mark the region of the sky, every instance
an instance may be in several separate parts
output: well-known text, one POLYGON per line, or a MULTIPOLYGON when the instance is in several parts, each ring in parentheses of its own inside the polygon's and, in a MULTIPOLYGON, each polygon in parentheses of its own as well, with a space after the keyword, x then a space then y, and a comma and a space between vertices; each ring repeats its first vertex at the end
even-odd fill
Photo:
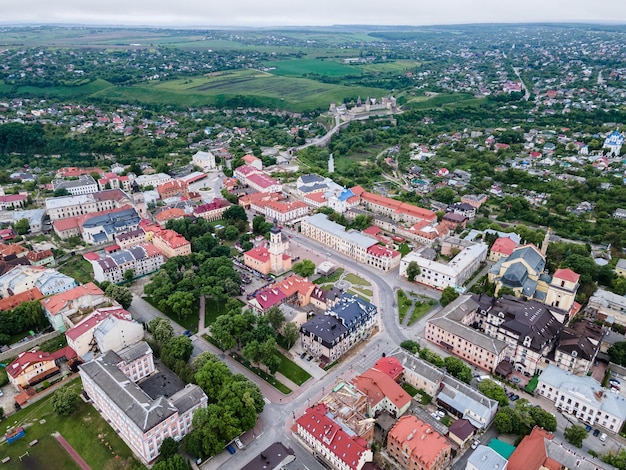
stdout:
POLYGON ((443 24, 542 22, 600 22, 626 23, 626 10, 623 0, 525 0, 520 2, 497 0, 312 0, 305 1, 299 0, 116 0, 0 0, 0 24, 60 23, 85 24, 212 27, 210 26, 322 26, 342 24, 385 25, 420 25, 443 24))

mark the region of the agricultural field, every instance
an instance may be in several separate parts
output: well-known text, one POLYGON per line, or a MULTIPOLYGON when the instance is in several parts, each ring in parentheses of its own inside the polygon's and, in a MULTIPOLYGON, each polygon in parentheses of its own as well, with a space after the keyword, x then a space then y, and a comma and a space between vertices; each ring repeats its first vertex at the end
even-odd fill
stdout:
POLYGON ((312 73, 325 76, 336 77, 354 74, 359 74, 360 70, 356 67, 345 65, 339 62, 332 60, 296 59, 264 63, 266 67, 275 67, 276 69, 271 71, 273 74, 281 76, 303 76, 312 73))
POLYGON ((413 68, 420 66, 422 63, 417 61, 407 60, 398 60, 398 61, 378 63, 364 64, 356 66, 365 74, 371 73, 392 72, 399 73, 403 73, 413 68))

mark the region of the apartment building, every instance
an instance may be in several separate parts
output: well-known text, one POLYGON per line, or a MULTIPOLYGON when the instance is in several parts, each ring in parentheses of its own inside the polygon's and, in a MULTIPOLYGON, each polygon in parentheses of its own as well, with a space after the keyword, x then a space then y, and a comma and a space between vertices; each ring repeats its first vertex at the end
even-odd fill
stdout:
POLYGON ((326 215, 320 213, 304 218, 300 226, 302 234, 325 245, 330 249, 335 250, 352 258, 361 263, 369 265, 383 271, 388 271, 400 265, 401 254, 395 250, 378 245, 377 240, 354 230, 346 231, 344 227, 334 222, 330 221, 326 215))
POLYGON ((160 445, 165 438, 170 437, 179 441, 191 431, 193 414, 196 409, 207 406, 208 398, 197 385, 189 384, 167 397, 159 394, 150 394, 141 387, 145 382, 137 383, 142 379, 156 373, 151 349, 144 341, 117 352, 109 351, 95 359, 79 367, 84 390, 94 407, 144 464, 150 464, 158 457, 160 445))
POLYGON ((186 256, 191 254, 191 243, 184 238, 183 236, 172 230, 166 229, 154 233, 152 239, 152 243, 165 257, 170 258, 177 256, 186 256))
POLYGON ((90 214, 121 207, 125 204, 131 204, 129 196, 120 189, 112 189, 81 195, 50 198, 45 200, 46 211, 52 221, 73 217, 77 217, 86 214, 90 214))
POLYGON ((387 439, 387 453, 398 463, 401 468, 408 470, 442 470, 448 467, 451 457, 452 447, 445 438, 433 430, 431 426, 423 422, 413 415, 408 415, 400 418, 389 432, 387 439))
POLYGON ((144 243, 126 250, 122 250, 101 258, 98 255, 86 257, 92 265, 94 272, 94 279, 100 282, 107 281, 117 284, 125 280, 124 274, 128 271, 132 271, 135 278, 158 270, 165 261, 162 253, 152 243, 144 243))

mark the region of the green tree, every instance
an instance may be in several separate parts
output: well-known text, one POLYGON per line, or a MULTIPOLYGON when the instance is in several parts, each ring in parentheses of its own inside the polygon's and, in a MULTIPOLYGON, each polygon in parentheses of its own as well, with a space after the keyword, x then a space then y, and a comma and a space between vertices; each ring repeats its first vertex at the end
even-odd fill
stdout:
POLYGON ((14 224, 14 229, 16 230, 19 235, 24 235, 30 232, 30 224, 28 218, 24 218, 19 220, 14 224))
POLYGON ((412 282, 414 281, 416 277, 420 275, 421 271, 419 266, 417 262, 413 261, 411 261, 408 265, 406 271, 407 279, 412 282))
POLYGON ((245 358, 254 364, 259 364, 263 358, 260 344, 258 340, 254 340, 247 342, 243 348, 242 353, 245 358))
POLYGON ((445 307, 447 305, 459 297, 459 293, 452 287, 451 288, 450 286, 443 289, 440 300, 440 304, 445 307))
POLYGON ((405 340, 400 343, 400 347, 414 354, 418 354, 420 350, 420 346, 418 342, 413 340, 405 340))
POLYGON ((278 354, 278 350, 276 341, 274 338, 270 338, 260 345, 260 352, 262 357, 261 361, 266 367, 270 374, 274 375, 280 366, 281 362, 278 354))
POLYGON ((156 342, 162 345, 166 344, 170 339, 174 337, 174 330, 171 325, 170 321, 164 318, 153 318, 148 324, 148 330, 152 335, 156 342))
POLYGON ((622 448, 621 449, 604 454, 601 458, 603 462, 607 463, 615 467, 620 470, 626 470, 626 449, 622 448))
POLYGON ((304 278, 307 278, 311 276, 315 273, 316 267, 312 261, 307 259, 303 259, 302 261, 295 263, 292 267, 293 272, 304 278))
POLYGON ((265 312, 265 316, 274 329, 278 331, 280 330, 285 322, 285 316, 278 306, 273 306, 265 312))
POLYGON ((122 307, 126 309, 131 305, 132 301, 132 292, 127 288, 122 286, 118 286, 114 284, 109 284, 105 291, 105 295, 111 298, 119 303, 122 307))
POLYGON ((299 333, 299 329, 295 323, 289 321, 284 327, 282 333, 283 336, 287 345, 287 349, 290 349, 295 343, 298 339, 300 335, 299 333))
MULTIPOLYGON (((202 359, 201 363, 194 376, 195 380, 198 385, 207 395, 212 402, 216 401, 222 389, 226 383, 232 379, 232 374, 224 362, 221 361, 217 356, 207 353, 207 356, 202 359)), ((196 361, 193 365, 196 366, 196 361)))
POLYGON ((617 342, 610 346, 607 352, 612 362, 622 366, 626 366, 626 342, 617 342))
POLYGON ((78 402, 78 395, 71 386, 65 386, 55 391, 51 399, 53 411, 62 416, 71 416, 76 410, 76 406, 78 402))
POLYGON ((179 445, 177 441, 170 437, 166 437, 162 442, 159 451, 159 460, 167 460, 169 459, 178 453, 178 449, 179 445))
POLYGON ((123 279, 126 281, 130 281, 134 279, 135 275, 134 270, 132 269, 128 269, 124 272, 123 277, 123 279))
POLYGON ((478 386, 479 391, 488 397, 498 401, 500 406, 504 406, 508 405, 509 401, 505 391, 503 387, 498 385, 494 381, 487 379, 483 379, 478 386))
POLYGON ((171 338, 167 343, 162 345, 161 356, 164 363, 169 367, 177 361, 188 362, 193 351, 193 345, 189 337, 182 335, 171 338))
POLYGON ((494 418, 494 424, 496 429, 498 433, 503 434, 510 434, 514 433, 515 426, 515 422, 517 417, 513 411, 509 408, 503 408, 497 412, 494 418))
POLYGON ((583 441, 587 436, 587 431, 585 427, 578 425, 572 425, 565 429, 564 433, 564 437, 566 441, 575 446, 581 449, 583 441))
POLYGON ((248 220, 245 210, 242 206, 236 205, 232 205, 224 211, 222 218, 226 221, 235 222, 239 220, 247 222, 248 220))
POLYGON ((234 348, 237 344, 237 340, 234 334, 235 330, 235 325, 233 316, 227 315, 219 315, 210 328, 211 336, 216 340, 224 351, 234 348))
POLYGON ((192 468, 190 464, 181 454, 176 454, 166 459, 161 459, 155 463, 152 469, 155 470, 189 470, 192 468))
POLYGON ((171 310, 177 314, 179 319, 191 315, 193 312, 193 308, 196 301, 196 298, 193 292, 177 291, 170 295, 166 301, 168 306, 171 310))

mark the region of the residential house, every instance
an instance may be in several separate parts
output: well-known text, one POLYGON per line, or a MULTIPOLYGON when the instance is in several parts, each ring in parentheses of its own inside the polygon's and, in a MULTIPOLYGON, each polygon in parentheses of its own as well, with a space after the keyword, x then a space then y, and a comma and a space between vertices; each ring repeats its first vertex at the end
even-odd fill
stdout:
POLYGON ((452 447, 445 438, 436 432, 427 424, 423 422, 413 415, 408 415, 400 418, 388 434, 387 443, 387 452, 391 458, 398 462, 401 468, 409 470, 442 470, 449 467, 452 451, 452 447))
POLYGON ((11 310, 17 307, 24 302, 27 302, 39 300, 43 298, 43 295, 40 290, 36 287, 35 287, 26 291, 0 299, 0 312, 11 310))
POLYGON ((508 460, 490 447, 483 445, 479 445, 471 454, 467 460, 465 470, 507 470, 508 460))
POLYGON ((55 264, 54 253, 49 249, 39 251, 29 251, 26 257, 33 266, 54 266, 55 264))
POLYGON ((263 165, 262 160, 253 155, 248 154, 241 158, 245 165, 248 165, 253 167, 260 171, 264 170, 263 169, 263 165))
POLYGON ((440 386, 442 388, 436 398, 438 404, 452 414, 459 418, 467 419, 475 428, 485 430, 489 426, 498 410, 498 402, 482 394, 467 384, 447 375, 445 375, 440 386))
POLYGON ((586 310, 591 316, 603 321, 611 323, 617 323, 626 326, 626 296, 622 296, 608 291, 602 288, 598 288, 596 292, 589 299, 586 310))
POLYGON ((338 288, 334 287, 328 290, 323 289, 315 285, 310 297, 310 303, 317 308, 322 310, 326 310, 332 307, 338 301, 342 294, 342 293, 338 288))
POLYGON ((58 374, 60 370, 57 361, 73 359, 77 357, 75 352, 68 346, 52 353, 46 352, 39 350, 34 350, 20 353, 14 361, 6 366, 6 370, 9 381, 18 391, 35 385, 54 375, 58 374))
POLYGON ((44 296, 47 296, 66 291, 76 286, 76 281, 72 278, 61 273, 51 268, 45 268, 41 266, 31 266, 17 265, 0 277, 0 293, 3 298, 21 293, 37 287, 44 296))
POLYGON ((129 231, 116 235, 115 240, 117 245, 123 250, 127 249, 139 244, 147 242, 147 236, 145 231, 141 227, 134 230, 129 231))
POLYGON ((55 330, 64 331, 67 326, 71 327, 72 323, 68 318, 78 313, 84 314, 107 302, 111 301, 98 286, 91 282, 41 300, 44 313, 55 330))
POLYGON ((91 360, 95 353, 109 350, 118 351, 143 339, 143 328, 140 324, 133 322, 131 313, 118 306, 97 309, 71 328, 67 330, 65 334, 68 343, 83 361, 91 360), (112 318, 129 322, 117 325, 110 324, 101 330, 97 330, 105 321, 112 318), (96 339, 95 331, 101 331, 100 335, 106 339, 100 345, 96 339), (107 335, 112 332, 110 338, 115 339, 107 341, 107 335))
POLYGON ((476 206, 466 203, 456 203, 447 207, 446 212, 449 213, 451 212, 458 215, 464 216, 470 220, 475 218, 476 214, 476 206))
POLYGON ((471 205, 477 209, 478 209, 488 200, 488 196, 484 194, 475 195, 474 193, 469 195, 465 195, 461 197, 461 203, 467 204, 471 205))
POLYGON ((28 194, 10 194, 8 195, 0 195, 0 210, 13 210, 21 208, 25 206, 27 202, 28 198, 28 194))
POLYGON ((440 369, 416 356, 402 349, 400 349, 391 356, 397 358, 403 368, 403 378, 404 382, 409 384, 415 388, 422 390, 431 396, 436 396, 439 391, 445 373, 440 369))
POLYGON ((411 396, 397 383, 386 373, 374 367, 366 371, 362 374, 356 377, 353 382, 360 391, 367 396, 368 411, 367 416, 377 416, 381 411, 386 411, 394 417, 399 417, 408 411, 411 404, 411 396))
POLYGON ((578 375, 584 375, 588 373, 593 365, 599 352, 604 334, 602 327, 588 320, 582 320, 576 322, 569 327, 565 327, 561 333, 555 351, 555 363, 559 368, 578 375))
POLYGON ((476 430, 469 420, 461 418, 457 420, 449 426, 448 438, 457 445, 461 448, 465 447, 475 434, 476 430))
POLYGON ((615 271, 618 276, 626 277, 626 258, 622 258, 618 260, 618 261, 615 268, 615 271))
POLYGON ((160 394, 150 394, 142 389, 138 382, 156 372, 151 349, 144 341, 117 352, 109 351, 91 361, 79 366, 84 392, 95 408, 143 463, 148 465, 158 457, 162 441, 169 436, 178 442, 191 431, 193 414, 198 408, 207 407, 208 398, 196 384, 189 384, 167 397, 160 394))
POLYGON ((191 254, 191 243, 184 238, 183 236, 172 230, 166 229, 155 232, 152 238, 152 244, 167 258, 171 258, 177 256, 186 256, 191 254))
POLYGON ((366 441, 360 436, 346 432, 341 424, 337 422, 329 415, 327 405, 320 403, 305 410, 304 414, 296 419, 296 434, 303 443, 317 456, 324 460, 330 468, 338 470, 361 470, 366 463, 373 461, 373 454, 366 441))

